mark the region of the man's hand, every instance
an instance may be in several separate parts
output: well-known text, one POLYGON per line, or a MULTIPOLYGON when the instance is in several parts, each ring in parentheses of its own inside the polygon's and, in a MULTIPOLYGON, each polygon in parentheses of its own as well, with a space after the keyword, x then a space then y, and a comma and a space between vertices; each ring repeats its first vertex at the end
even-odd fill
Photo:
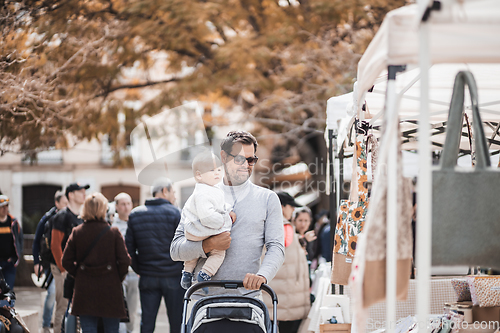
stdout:
POLYGON ((227 231, 220 234, 212 236, 202 241, 203 250, 206 254, 212 251, 213 250, 219 250, 223 251, 228 249, 231 243, 231 241, 230 232, 227 231))
POLYGON ((229 214, 233 224, 236 220, 236 216, 237 217, 235 212, 233 211, 232 210, 229 214))
POLYGON ((259 290, 262 284, 267 282, 266 278, 262 276, 254 274, 248 273, 247 273, 243 281, 243 284, 246 289, 251 290, 259 290))

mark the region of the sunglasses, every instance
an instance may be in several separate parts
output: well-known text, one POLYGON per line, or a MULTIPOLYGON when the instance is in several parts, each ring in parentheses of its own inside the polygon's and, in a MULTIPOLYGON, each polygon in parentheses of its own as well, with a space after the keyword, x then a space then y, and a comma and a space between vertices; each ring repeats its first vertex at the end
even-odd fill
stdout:
POLYGON ((227 154, 231 156, 235 159, 234 160, 235 164, 239 165, 243 165, 247 160, 248 164, 248 165, 252 166, 255 165, 258 160, 258 158, 257 156, 249 157, 245 158, 244 156, 240 155, 233 155, 229 153, 227 154))
POLYGON ((2 199, 4 198, 0 199, 0 204, 2 204, 6 202, 8 203, 9 201, 9 199, 2 199))

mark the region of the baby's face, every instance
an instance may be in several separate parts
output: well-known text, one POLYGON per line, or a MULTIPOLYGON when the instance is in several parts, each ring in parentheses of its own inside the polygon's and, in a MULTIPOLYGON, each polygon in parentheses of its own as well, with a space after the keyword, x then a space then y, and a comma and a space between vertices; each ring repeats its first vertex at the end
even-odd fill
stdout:
POLYGON ((199 177, 199 182, 202 183, 212 186, 216 185, 217 184, 221 181, 223 175, 222 171, 222 167, 218 167, 214 166, 214 168, 201 174, 199 177))

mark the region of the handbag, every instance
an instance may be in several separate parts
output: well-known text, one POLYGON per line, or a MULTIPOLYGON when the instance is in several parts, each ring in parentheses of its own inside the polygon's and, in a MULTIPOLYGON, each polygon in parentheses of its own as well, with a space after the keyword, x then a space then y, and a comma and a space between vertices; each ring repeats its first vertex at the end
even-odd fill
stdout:
POLYGON ((476 303, 478 303, 480 307, 493 307, 500 306, 500 276, 475 276, 472 280, 476 303))
POLYGON ((475 287, 473 282, 475 277, 476 276, 468 276, 467 275, 466 280, 469 286, 471 297, 472 304, 475 306, 479 306, 479 304, 476 293, 475 287))
POLYGON ((356 134, 355 151, 355 162, 353 159, 353 170, 351 184, 350 200, 342 200, 339 207, 339 214, 335 228, 334 243, 332 259, 332 267, 331 284, 347 285, 351 269, 353 259, 356 250, 358 234, 362 231, 367 211, 368 203, 368 198, 367 177, 366 173, 367 167, 367 152, 365 135, 359 132, 356 134))
POLYGON ((15 321, 17 321, 17 324, 21 326, 23 328, 24 332, 25 333, 30 333, 30 331, 28 327, 19 313, 17 313, 12 307, 11 311, 12 319, 13 317, 12 325, 15 325, 15 321))
POLYGON ((71 299, 73 295, 73 293, 75 282, 75 278, 72 276, 68 274, 66 274, 63 287, 63 297, 67 299, 71 299))
MULTIPOLYGON (((63 292, 63 297, 67 299, 72 299, 75 283, 75 278, 72 276, 68 274, 67 273, 64 281, 63 292)), ((81 261, 82 264, 81 264, 78 261, 75 265, 79 268, 83 263, 88 255, 101 237, 110 229, 110 228, 109 224, 107 227, 103 229, 93 241, 89 247, 86 251, 81 261)))
POLYGON ((452 278, 451 283, 455 292, 457 296, 457 302, 467 301, 471 301, 471 294, 469 284, 466 279, 453 279, 452 278))
POLYGON ((461 265, 500 268, 500 243, 497 238, 500 233, 500 206, 498 202, 498 190, 500 183, 500 170, 491 167, 487 143, 482 124, 478 106, 478 96, 476 84, 472 73, 463 70, 456 75, 449 113, 445 142, 442 154, 440 166, 432 172, 432 265, 461 265), (472 169, 461 169, 456 167, 458 153, 464 115, 464 96, 465 84, 469 87, 474 120, 473 126, 476 154, 476 166, 472 169))
POLYGON ((122 292, 124 304, 126 312, 126 317, 120 319, 120 322, 127 323, 131 322, 130 321, 130 316, 127 302, 125 294, 122 288, 122 292))

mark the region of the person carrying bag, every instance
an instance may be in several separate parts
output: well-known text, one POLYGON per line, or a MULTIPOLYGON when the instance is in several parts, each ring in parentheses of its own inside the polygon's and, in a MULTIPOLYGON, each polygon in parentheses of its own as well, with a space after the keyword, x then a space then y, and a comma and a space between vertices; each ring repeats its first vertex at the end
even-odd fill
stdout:
POLYGON ((71 315, 79 316, 83 333, 96 331, 100 321, 102 321, 105 333, 118 333, 120 319, 127 316, 121 283, 127 274, 131 260, 126 248, 123 237, 118 229, 110 226, 105 220, 108 201, 101 193, 94 193, 85 199, 82 215, 84 223, 74 228, 65 248, 62 262, 69 275, 75 276, 74 294, 72 300, 71 315))

